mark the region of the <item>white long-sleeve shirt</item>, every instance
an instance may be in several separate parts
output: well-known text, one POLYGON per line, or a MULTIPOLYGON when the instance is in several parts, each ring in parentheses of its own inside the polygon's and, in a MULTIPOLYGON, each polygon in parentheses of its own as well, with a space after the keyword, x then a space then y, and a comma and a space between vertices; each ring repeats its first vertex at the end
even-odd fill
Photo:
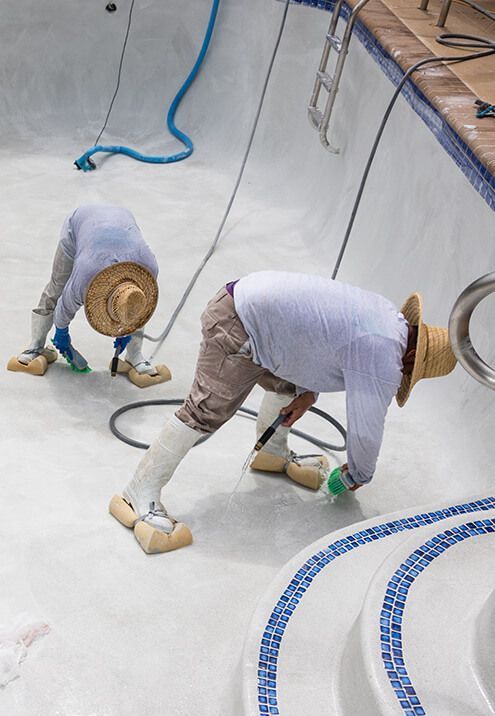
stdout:
POLYGON ((253 360, 277 376, 315 393, 346 391, 347 425, 347 454, 350 475, 356 484, 368 483, 373 476, 382 440, 386 412, 402 381, 403 356, 407 346, 408 326, 404 317, 391 302, 379 295, 327 278, 296 273, 265 271, 242 277, 235 285, 234 298, 236 310, 249 337, 253 360))
POLYGON ((122 207, 106 204, 82 205, 66 218, 62 228, 60 244, 66 256, 73 261, 72 272, 58 300, 54 313, 54 325, 59 328, 67 327, 77 311, 84 303, 86 291, 95 275, 113 263, 131 261, 140 264, 149 270, 155 278, 158 274, 158 265, 154 255, 144 239, 131 212, 122 207))

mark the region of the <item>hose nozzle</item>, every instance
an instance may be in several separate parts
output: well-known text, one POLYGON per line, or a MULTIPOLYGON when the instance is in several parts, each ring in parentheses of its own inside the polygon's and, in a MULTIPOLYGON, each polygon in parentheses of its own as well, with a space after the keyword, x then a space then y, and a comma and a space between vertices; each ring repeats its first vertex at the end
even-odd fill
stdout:
POLYGON ((120 347, 118 347, 115 351, 111 364, 111 376, 114 377, 116 376, 118 368, 118 364, 120 351, 120 347))
POLYGON ((278 427, 279 427, 290 414, 280 414, 277 418, 263 433, 260 437, 255 445, 254 451, 259 452, 263 447, 273 435, 278 427))

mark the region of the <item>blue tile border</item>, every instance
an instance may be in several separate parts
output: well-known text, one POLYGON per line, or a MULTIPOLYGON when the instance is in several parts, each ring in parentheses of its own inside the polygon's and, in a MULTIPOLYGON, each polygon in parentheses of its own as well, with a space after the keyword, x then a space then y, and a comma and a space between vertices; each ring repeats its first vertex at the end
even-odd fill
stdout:
MULTIPOLYGON (((430 102, 413 81, 409 79, 405 84, 401 93, 409 104, 431 131, 437 140, 461 170, 470 183, 482 197, 491 209, 495 211, 495 176, 485 167, 466 143, 448 123, 443 115, 430 102)), ((405 73, 362 21, 357 19, 353 33, 359 40, 392 83, 397 86, 405 73)), ((295 4, 300 4, 331 11, 334 5, 334 0, 290 0, 295 4)), ((341 12, 341 17, 348 19, 350 12, 350 7, 344 3, 341 12)), ((475 116, 474 104, 473 106, 473 121, 475 116)))
POLYGON ((337 540, 307 559, 295 573, 275 604, 263 631, 259 646, 258 667, 258 695, 257 700, 259 716, 278 716, 280 713, 278 701, 278 680, 277 675, 279 654, 286 628, 293 614, 320 572, 335 560, 353 550, 396 533, 429 525, 457 515, 490 510, 495 508, 495 495, 478 500, 408 517, 401 518, 364 529, 337 540))
POLYGON ((495 519, 484 519, 458 525, 436 535, 427 541, 411 553, 394 573, 387 586, 380 614, 379 627, 382 661, 392 687, 405 716, 426 716, 426 709, 421 703, 407 670, 404 658, 403 647, 402 627, 407 599, 411 587, 419 575, 438 557, 447 550, 463 541, 472 537, 495 533, 495 519))

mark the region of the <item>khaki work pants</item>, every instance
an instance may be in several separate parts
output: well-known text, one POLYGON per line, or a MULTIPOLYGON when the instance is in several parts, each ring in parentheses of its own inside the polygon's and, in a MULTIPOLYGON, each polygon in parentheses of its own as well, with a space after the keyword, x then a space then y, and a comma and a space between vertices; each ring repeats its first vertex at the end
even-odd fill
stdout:
POLYGON ((176 413, 177 418, 190 427, 202 433, 213 433, 233 416, 257 383, 268 391, 295 397, 296 389, 294 385, 277 377, 252 361, 246 348, 248 337, 236 312, 233 298, 223 287, 209 302, 201 317, 203 339, 200 348, 193 385, 183 405, 176 413))

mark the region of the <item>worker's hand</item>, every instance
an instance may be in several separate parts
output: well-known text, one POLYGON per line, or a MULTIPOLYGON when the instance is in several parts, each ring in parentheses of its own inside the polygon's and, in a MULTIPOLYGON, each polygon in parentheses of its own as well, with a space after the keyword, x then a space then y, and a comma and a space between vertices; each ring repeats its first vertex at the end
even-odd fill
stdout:
POLYGON ((303 415, 315 402, 315 396, 313 392, 308 391, 298 396, 289 404, 280 411, 281 414, 287 415, 287 417, 282 424, 282 426, 289 427, 303 415))
MULTIPOLYGON (((349 488, 349 491, 355 491, 361 487, 363 486, 361 484, 357 484, 352 487, 349 488)), ((345 463, 341 466, 341 471, 343 472, 347 471, 348 473, 348 465, 349 464, 345 463)))
POLYGON ((71 347, 71 340, 68 327, 64 328, 56 328, 55 335, 52 342, 58 350, 62 355, 66 355, 71 361, 73 357, 71 347))
POLYGON ((114 348, 119 351, 118 354, 119 356, 127 346, 131 340, 133 338, 130 336, 121 336, 114 339, 114 348))
POLYGON ((64 357, 70 362, 73 367, 79 371, 85 371, 88 367, 88 363, 87 361, 72 344, 68 327, 64 328, 56 328, 55 335, 52 341, 55 346, 64 357))

